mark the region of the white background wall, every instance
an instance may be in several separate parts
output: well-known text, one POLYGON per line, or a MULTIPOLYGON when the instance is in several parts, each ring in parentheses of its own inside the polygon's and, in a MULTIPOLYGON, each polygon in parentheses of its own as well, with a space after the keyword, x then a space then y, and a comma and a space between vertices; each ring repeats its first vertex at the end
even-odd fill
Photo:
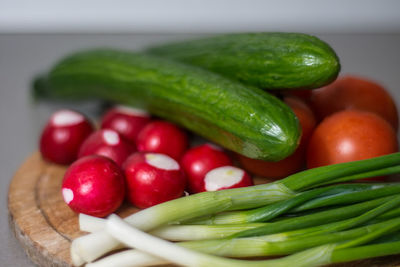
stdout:
POLYGON ((0 0, 0 32, 109 32, 192 33, 238 31, 269 31, 274 30, 337 33, 357 32, 362 33, 377 33, 400 32, 400 0, 338 0, 334 1, 320 0, 297 1, 293 0, 270 1, 256 0, 164 0, 150 0, 144 1, 124 0, 0 0))

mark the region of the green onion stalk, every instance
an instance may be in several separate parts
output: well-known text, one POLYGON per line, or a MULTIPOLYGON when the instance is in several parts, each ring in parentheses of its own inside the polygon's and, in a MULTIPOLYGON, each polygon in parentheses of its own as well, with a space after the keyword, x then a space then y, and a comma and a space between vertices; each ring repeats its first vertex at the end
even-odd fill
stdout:
MULTIPOLYGON (((328 194, 323 195, 320 197, 313 199, 290 210, 292 212, 298 212, 320 208, 338 205, 347 205, 374 199, 382 197, 400 193, 400 183, 395 183, 375 184, 367 184, 370 186, 363 188, 366 190, 355 190, 352 192, 348 192, 344 190, 335 194, 328 195, 328 194)), ((354 186, 357 186, 357 184, 350 184, 354 186)), ((340 186, 338 189, 341 190, 340 186)))
MULTIPOLYGON (((231 237, 233 235, 248 230, 258 228, 262 226, 272 226, 267 223, 249 223, 247 224, 229 224, 225 225, 221 224, 217 225, 174 225, 164 226, 151 231, 149 232, 153 235, 172 241, 189 241, 211 239, 218 239, 231 237)), ((263 236, 264 240, 272 242, 283 241, 324 233, 328 233, 346 225, 354 224, 354 218, 350 218, 334 222, 330 222, 325 224, 298 229, 295 223, 288 224, 285 232, 277 232, 278 227, 276 227, 272 233, 263 236)), ((400 208, 396 208, 380 215, 376 214, 376 218, 364 223, 360 219, 360 225, 374 224, 386 221, 395 218, 400 217, 400 208)))
POLYGON ((250 229, 236 234, 236 237, 245 237, 272 234, 299 229, 315 226, 323 225, 329 223, 336 222, 362 215, 362 214, 383 204, 392 199, 392 196, 389 196, 343 207, 320 211, 302 216, 287 218, 273 222, 265 223, 265 225, 254 229, 250 229))
MULTIPOLYGON (((400 241, 374 244, 366 244, 366 243, 399 230, 400 224, 399 219, 394 220, 386 223, 385 227, 375 227, 379 230, 371 230, 369 233, 351 240, 337 243, 333 238, 331 243, 313 247, 282 258, 267 260, 249 260, 226 258, 191 250, 176 244, 154 237, 133 227, 115 215, 108 218, 106 231, 112 236, 129 247, 136 248, 141 251, 153 255, 148 257, 146 261, 141 262, 142 266, 148 266, 152 256, 157 264, 170 262, 185 266, 253 266, 272 266, 276 267, 285 266, 319 266, 332 263, 343 262, 387 255, 396 254, 400 252, 400 241)), ((99 261, 86 265, 90 267, 117 266, 137 266, 134 261, 130 261, 129 256, 130 253, 141 253, 137 251, 125 251, 122 258, 119 257, 119 253, 106 257, 99 261), (114 264, 118 261, 119 265, 114 264)))
MULTIPOLYGON (((391 196, 369 201, 351 206, 324 211, 317 212, 313 214, 289 218, 271 223, 257 223, 237 224, 181 225, 168 225, 160 227, 150 231, 151 234, 172 241, 184 241, 225 238, 235 234, 237 237, 263 235, 268 235, 268 241, 281 241, 300 236, 312 235, 331 232, 353 227, 357 225, 362 225, 367 223, 371 224, 380 222, 400 216, 400 208, 396 208, 398 201, 395 196, 391 196), (256 232, 245 230, 256 229, 256 232)), ((106 220, 83 214, 79 215, 80 231, 94 232, 105 228, 106 220)))
POLYGON ((400 204, 400 195, 393 195, 347 206, 318 212, 300 217, 295 217, 275 222, 269 223, 260 227, 243 231, 235 234, 235 237, 243 237, 256 236, 277 233, 285 231, 294 230, 313 226, 322 225, 332 222, 336 222, 341 220, 350 219, 325 229, 322 229, 318 232, 329 232, 347 229, 367 222, 395 208, 400 204))
MULTIPOLYGON (((395 153, 371 159, 325 166, 308 170, 294 174, 284 179, 272 183, 248 187, 209 192, 200 193, 166 202, 138 212, 125 218, 126 222, 139 229, 145 231, 149 231, 166 224, 176 222, 187 220, 193 218, 226 211, 254 208, 262 206, 295 197, 300 192, 319 184, 330 182, 335 183, 335 181, 343 177, 366 174, 363 178, 367 178, 370 173, 374 171, 400 165, 400 153, 395 153)), ((73 241, 71 247, 71 256, 72 260, 75 265, 81 265, 86 262, 90 262, 103 255, 121 246, 119 241, 114 238, 106 231, 102 230, 78 238, 73 241)))
MULTIPOLYGON (((258 237, 237 239, 234 242, 229 239, 212 241, 179 243, 183 246, 187 246, 192 249, 198 247, 211 249, 211 251, 221 251, 217 248, 224 248, 225 253, 229 252, 243 257, 248 256, 282 254, 293 252, 310 247, 310 245, 318 245, 327 242, 345 240, 358 237, 364 235, 373 230, 384 228, 387 222, 341 233, 336 233, 329 235, 320 235, 322 234, 334 231, 345 225, 352 226, 356 220, 361 224, 368 213, 372 213, 376 216, 380 216, 386 219, 400 216, 399 212, 388 212, 382 215, 379 215, 397 204, 398 204, 398 197, 392 197, 392 201, 387 201, 391 198, 384 198, 378 202, 373 200, 374 205, 382 203, 378 208, 373 209, 355 219, 353 218, 333 223, 330 223, 308 228, 258 237), (266 251, 266 243, 271 243, 266 251)), ((238 225, 174 225, 162 227, 150 232, 153 234, 173 240, 182 240, 194 238, 219 238, 226 237, 230 233, 267 224, 259 223, 252 224, 238 225)), ((158 262, 154 258, 137 251, 133 251, 117 256, 111 256, 94 264, 93 266, 107 266, 110 259, 112 262, 127 259, 138 264, 145 264, 148 260, 150 265, 154 265, 158 262)), ((104 229, 106 220, 84 215, 80 215, 80 223, 85 229, 99 230, 97 227, 100 220, 104 229)), ((306 216, 310 222, 314 221, 315 217, 306 216)), ((368 209, 372 207, 370 200, 367 206, 362 207, 368 209)), ((292 218, 288 221, 298 221, 300 218, 292 218)), ((296 223, 286 224, 297 228, 296 223)), ((361 205, 357 205, 354 209, 358 209, 361 205)), ((374 217, 369 215, 369 219, 374 217)), ((120 265, 123 266, 131 266, 129 265, 120 265)))
MULTIPOLYGON (((227 237, 242 231, 256 228, 265 225, 264 223, 249 223, 245 224, 214 225, 168 225, 162 226, 151 231, 149 233, 155 236, 172 241, 186 241, 210 239, 215 239, 227 237)), ((81 231, 92 233, 101 230, 105 229, 106 219, 104 219, 83 214, 79 214, 79 225, 81 231)))
POLYGON ((254 209, 242 211, 237 211, 225 212, 211 215, 200 218, 196 218, 182 223, 189 224, 239 224, 255 222, 263 222, 268 221, 278 216, 287 212, 295 212, 338 205, 350 204, 400 193, 400 184, 341 184, 333 186, 319 188, 303 192, 292 198, 254 209))
POLYGON ((396 218, 384 222, 355 228, 350 230, 340 231, 327 234, 325 233, 308 236, 303 236, 281 241, 271 241, 271 236, 261 236, 242 238, 231 238, 208 240, 179 242, 179 245, 187 248, 209 254, 227 257, 243 258, 248 257, 276 256, 287 255, 301 251, 310 248, 326 244, 334 243, 347 242, 339 246, 340 248, 351 247, 359 245, 360 241, 365 239, 365 243, 391 231, 394 232, 399 230, 400 226, 400 218, 396 218))

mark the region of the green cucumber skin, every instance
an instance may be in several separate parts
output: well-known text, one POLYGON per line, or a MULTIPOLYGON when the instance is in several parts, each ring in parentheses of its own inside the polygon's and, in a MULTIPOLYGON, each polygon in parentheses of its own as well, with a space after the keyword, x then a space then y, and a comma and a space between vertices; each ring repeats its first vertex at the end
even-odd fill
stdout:
POLYGON ((298 33, 246 33, 244 34, 233 34, 186 41, 153 47, 147 50, 148 53, 168 58, 204 68, 243 83, 265 89, 311 89, 321 87, 335 80, 340 70, 340 62, 334 50, 326 43, 314 36, 298 33))
POLYGON ((113 50, 93 50, 78 53, 69 56, 54 66, 48 74, 36 80, 34 84, 34 91, 39 98, 50 98, 58 100, 85 100, 95 98, 138 107, 145 108, 151 113, 176 123, 228 149, 252 158, 274 161, 278 161, 293 153, 298 144, 300 133, 298 120, 290 108, 277 98, 257 88, 246 87, 241 84, 202 69, 165 59, 142 54, 113 50))

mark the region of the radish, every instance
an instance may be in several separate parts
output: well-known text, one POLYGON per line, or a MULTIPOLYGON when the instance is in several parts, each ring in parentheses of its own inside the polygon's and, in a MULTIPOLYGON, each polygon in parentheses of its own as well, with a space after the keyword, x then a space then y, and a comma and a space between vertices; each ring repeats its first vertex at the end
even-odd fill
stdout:
POLYGON ((122 171, 115 162, 105 157, 96 155, 92 155, 78 159, 66 171, 62 184, 62 195, 64 200, 71 209, 78 213, 82 213, 98 217, 104 217, 115 211, 121 204, 125 195, 125 187, 124 176, 122 171))
POLYGON ((52 115, 43 130, 40 139, 40 151, 44 159, 48 160, 48 161, 60 164, 68 164, 77 159, 78 152, 79 148, 83 142, 94 130, 93 126, 85 116, 78 112, 66 109, 64 109, 56 112, 52 115))
POLYGON ((237 188, 241 187, 245 187, 253 185, 253 181, 248 173, 241 169, 233 166, 225 166, 219 167, 214 169, 210 171, 205 175, 204 182, 204 191, 215 191, 225 189, 237 188))
POLYGON ((204 144, 196 147, 192 148, 185 152, 181 160, 181 165, 188 179, 188 185, 190 193, 196 193, 200 192, 205 191, 204 180, 206 174, 213 169, 222 166, 233 165, 231 160, 226 153, 219 148, 210 144, 204 144))
POLYGON ((134 205, 140 208, 145 208, 170 200, 181 197, 183 195, 186 184, 186 180, 183 172, 177 161, 170 157, 164 154, 154 153, 149 153, 137 152, 130 156, 126 161, 123 166, 127 184, 127 196, 129 201, 134 205))
POLYGON ((101 128, 106 128, 113 129, 132 142, 136 143, 137 136, 140 131, 146 124, 150 122, 150 115, 146 111, 123 106, 118 106, 113 108, 106 112, 101 121, 101 128))
POLYGON ((179 160, 187 148, 188 144, 188 138, 186 133, 175 125, 169 122, 163 121, 153 121, 146 125, 139 134, 137 140, 137 145, 138 151, 145 152, 151 152, 160 153, 168 155, 176 160, 179 160))
POLYGON ((134 145, 123 137, 117 132, 113 130, 109 129, 101 129, 91 134, 83 143, 79 151, 78 157, 80 158, 89 155, 94 155, 92 154, 101 155, 107 157, 113 160, 121 167, 123 163, 129 155, 136 151, 136 149, 134 145))

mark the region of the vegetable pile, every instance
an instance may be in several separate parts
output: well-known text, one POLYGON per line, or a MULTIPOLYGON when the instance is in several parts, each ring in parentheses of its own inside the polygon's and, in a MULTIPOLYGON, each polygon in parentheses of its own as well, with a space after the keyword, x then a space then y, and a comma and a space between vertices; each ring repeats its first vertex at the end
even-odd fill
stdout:
POLYGON ((172 263, 187 266, 315 266, 370 258, 400 253, 400 183, 384 182, 391 175, 400 173, 400 155, 397 138, 398 122, 397 108, 389 93, 379 84, 366 78, 350 75, 337 77, 340 67, 338 58, 330 46, 317 38, 303 34, 281 33, 258 33, 220 36, 150 48, 142 53, 107 50, 84 51, 67 57, 54 66, 49 73, 37 79, 34 84, 34 93, 40 99, 102 99, 118 105, 106 111, 100 119, 99 129, 83 114, 68 109, 60 110, 53 114, 42 132, 40 150, 44 159, 57 164, 70 164, 64 176, 61 192, 66 204, 79 215, 80 229, 89 233, 74 240, 71 246, 71 259, 75 266, 145 266, 172 263), (125 199, 141 210, 123 219, 114 214, 125 199), (254 185, 253 176, 266 178, 264 184, 254 185))

